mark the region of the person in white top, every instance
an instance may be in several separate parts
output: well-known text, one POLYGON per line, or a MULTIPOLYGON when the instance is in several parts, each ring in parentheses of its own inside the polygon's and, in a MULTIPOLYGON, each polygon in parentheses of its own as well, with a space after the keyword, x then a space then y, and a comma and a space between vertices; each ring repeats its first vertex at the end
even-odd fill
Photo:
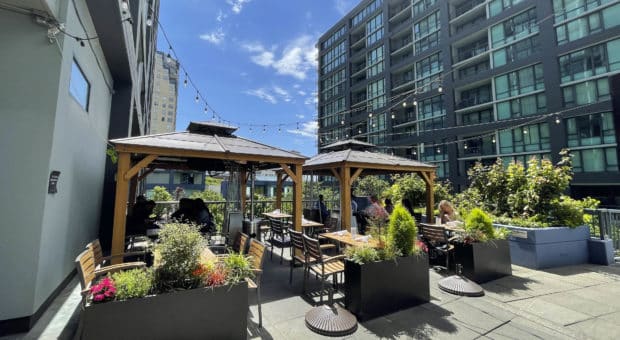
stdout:
POLYGON ((354 198, 353 192, 351 192, 351 214, 350 223, 351 229, 355 228, 356 231, 358 226, 357 223, 356 215, 358 208, 358 207, 357 203, 354 198))

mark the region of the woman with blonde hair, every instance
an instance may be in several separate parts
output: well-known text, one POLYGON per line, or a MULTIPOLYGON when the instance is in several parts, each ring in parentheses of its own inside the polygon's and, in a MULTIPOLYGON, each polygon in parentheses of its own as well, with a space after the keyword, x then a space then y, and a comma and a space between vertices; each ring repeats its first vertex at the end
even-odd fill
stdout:
POLYGON ((456 212, 455 212, 454 208, 450 202, 446 200, 442 200, 439 204, 438 208, 439 210, 439 216, 441 219, 441 223, 444 224, 451 221, 455 221, 456 219, 456 212))

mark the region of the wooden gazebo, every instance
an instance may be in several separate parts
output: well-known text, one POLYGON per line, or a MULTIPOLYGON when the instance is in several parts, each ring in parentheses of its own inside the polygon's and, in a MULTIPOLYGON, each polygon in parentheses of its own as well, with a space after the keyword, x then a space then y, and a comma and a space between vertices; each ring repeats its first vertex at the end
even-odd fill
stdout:
POLYGON ((436 166, 401 157, 370 151, 375 145, 355 140, 347 140, 334 143, 323 148, 328 151, 317 155, 306 161, 303 167, 303 172, 327 176, 334 176, 339 182, 341 201, 340 210, 342 227, 350 231, 351 207, 351 187, 353 183, 359 176, 404 173, 416 173, 426 182, 426 197, 427 217, 429 222, 433 221, 434 202, 433 187, 436 170, 436 166))
POLYGON ((116 178, 116 188, 113 225, 112 253, 120 253, 124 251, 127 203, 135 201, 137 182, 155 169, 181 169, 225 171, 228 165, 233 164, 241 169, 241 210, 245 205, 245 190, 248 170, 253 169, 258 170, 263 169, 280 168, 284 170, 294 183, 293 211, 293 224, 296 229, 301 229, 302 213, 302 165, 307 158, 297 153, 287 151, 233 135, 236 128, 227 125, 208 122, 191 122, 186 131, 142 136, 111 140, 118 154, 118 170, 116 178))

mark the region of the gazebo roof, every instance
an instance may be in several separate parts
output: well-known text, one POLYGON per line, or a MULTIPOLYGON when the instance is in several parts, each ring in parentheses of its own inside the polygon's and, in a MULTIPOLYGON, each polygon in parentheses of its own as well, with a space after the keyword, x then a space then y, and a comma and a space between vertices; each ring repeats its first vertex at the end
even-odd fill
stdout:
POLYGON ((323 150, 329 150, 333 151, 350 149, 357 150, 361 151, 370 149, 376 146, 370 143, 365 142, 353 139, 349 139, 347 140, 339 141, 322 147, 323 150))
POLYGON ((303 167, 304 171, 323 170, 327 170, 347 163, 349 166, 377 172, 376 170, 390 172, 408 172, 415 171, 434 172, 437 166, 397 156, 390 155, 378 152, 353 150, 353 149, 344 150, 335 151, 319 154, 306 161, 303 167))
POLYGON ((233 135, 236 128, 228 125, 206 122, 190 122, 187 131, 148 135, 111 140, 118 152, 126 152, 171 157, 179 157, 188 158, 189 162, 194 164, 193 168, 200 169, 209 167, 220 168, 213 163, 205 164, 204 159, 238 161, 241 165, 250 162, 262 165, 258 167, 271 167, 275 164, 286 163, 302 163, 308 158, 298 153, 285 150, 233 135))

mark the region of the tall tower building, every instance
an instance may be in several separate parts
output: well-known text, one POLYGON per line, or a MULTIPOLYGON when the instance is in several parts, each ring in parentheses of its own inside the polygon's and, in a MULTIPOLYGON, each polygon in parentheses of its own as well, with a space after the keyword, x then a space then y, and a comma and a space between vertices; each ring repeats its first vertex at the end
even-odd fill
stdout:
POLYGON ((477 161, 492 163, 499 157, 507 163, 513 160, 525 161, 533 156, 559 160, 558 152, 568 147, 573 155, 575 176, 571 184, 571 193, 577 197, 589 195, 600 199, 607 205, 620 205, 620 174, 618 167, 617 127, 620 122, 620 109, 612 104, 612 93, 620 94, 620 88, 614 88, 620 67, 620 1, 535 0, 364 0, 319 39, 319 153, 325 145, 338 140, 353 138, 376 144, 388 152, 438 165, 438 177, 450 180, 457 189, 467 186, 467 170, 477 161))
POLYGON ((153 134, 171 132, 175 131, 176 127, 177 104, 178 88, 178 78, 179 62, 168 55, 158 51, 156 54, 154 69, 153 94, 153 98, 151 102, 150 133, 153 134))

